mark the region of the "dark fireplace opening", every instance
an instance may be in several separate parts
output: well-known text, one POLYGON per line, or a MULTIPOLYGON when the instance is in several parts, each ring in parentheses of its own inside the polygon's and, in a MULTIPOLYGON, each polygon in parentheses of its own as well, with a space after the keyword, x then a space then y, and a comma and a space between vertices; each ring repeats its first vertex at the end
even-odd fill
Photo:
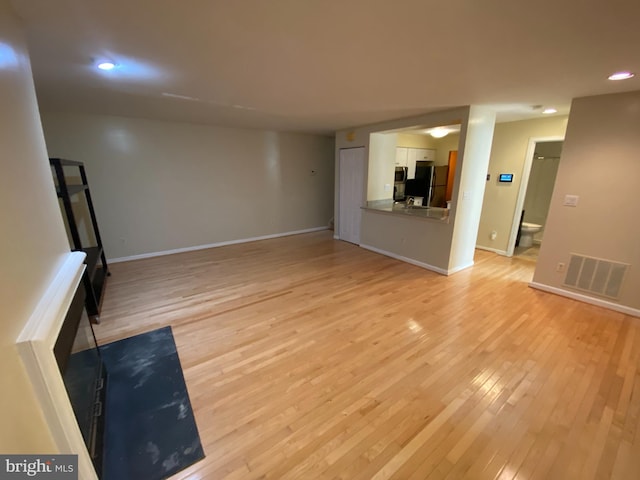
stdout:
POLYGON ((98 476, 102 477, 103 446, 105 413, 104 407, 107 378, 107 373, 102 361, 92 325, 84 309, 85 290, 81 282, 78 288, 65 318, 54 347, 54 354, 79 427, 98 476))

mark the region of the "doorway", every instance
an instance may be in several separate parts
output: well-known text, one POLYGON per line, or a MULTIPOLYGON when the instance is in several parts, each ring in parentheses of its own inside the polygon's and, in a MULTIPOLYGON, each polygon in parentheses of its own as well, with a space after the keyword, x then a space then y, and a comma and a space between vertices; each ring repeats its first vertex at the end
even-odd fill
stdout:
POLYGON ((339 165, 340 171, 339 176, 340 180, 339 191, 339 208, 338 237, 342 240, 359 245, 360 241, 361 211, 361 207, 364 199, 366 168, 365 147, 340 149, 339 156, 340 161, 339 165))
POLYGON ((537 261, 539 251, 543 236, 560 159, 564 139, 556 137, 530 140, 517 202, 508 254, 526 260, 537 261))

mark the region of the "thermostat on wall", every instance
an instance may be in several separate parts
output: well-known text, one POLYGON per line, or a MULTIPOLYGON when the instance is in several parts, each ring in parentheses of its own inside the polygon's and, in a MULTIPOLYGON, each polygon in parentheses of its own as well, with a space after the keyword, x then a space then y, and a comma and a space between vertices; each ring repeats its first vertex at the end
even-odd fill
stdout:
POLYGON ((513 174, 509 173, 503 173, 499 174, 499 182, 505 183, 509 183, 513 181, 513 174))

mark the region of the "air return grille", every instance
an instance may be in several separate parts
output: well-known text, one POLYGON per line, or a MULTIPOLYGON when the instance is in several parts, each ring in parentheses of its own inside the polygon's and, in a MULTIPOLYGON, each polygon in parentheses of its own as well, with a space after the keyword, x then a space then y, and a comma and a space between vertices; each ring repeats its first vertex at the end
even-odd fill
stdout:
POLYGON ((613 261, 572 254, 569 264, 564 282, 565 285, 581 290, 612 298, 617 298, 627 269, 629 265, 613 261))

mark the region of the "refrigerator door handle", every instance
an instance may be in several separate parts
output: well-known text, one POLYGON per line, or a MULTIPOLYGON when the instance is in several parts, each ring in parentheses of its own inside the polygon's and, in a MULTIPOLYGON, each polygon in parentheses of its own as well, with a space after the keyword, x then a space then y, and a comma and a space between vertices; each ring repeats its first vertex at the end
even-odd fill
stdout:
POLYGON ((428 201, 428 205, 431 206, 435 191, 436 179, 436 170, 437 169, 433 168, 433 173, 431 177, 430 193, 430 197, 428 201))

